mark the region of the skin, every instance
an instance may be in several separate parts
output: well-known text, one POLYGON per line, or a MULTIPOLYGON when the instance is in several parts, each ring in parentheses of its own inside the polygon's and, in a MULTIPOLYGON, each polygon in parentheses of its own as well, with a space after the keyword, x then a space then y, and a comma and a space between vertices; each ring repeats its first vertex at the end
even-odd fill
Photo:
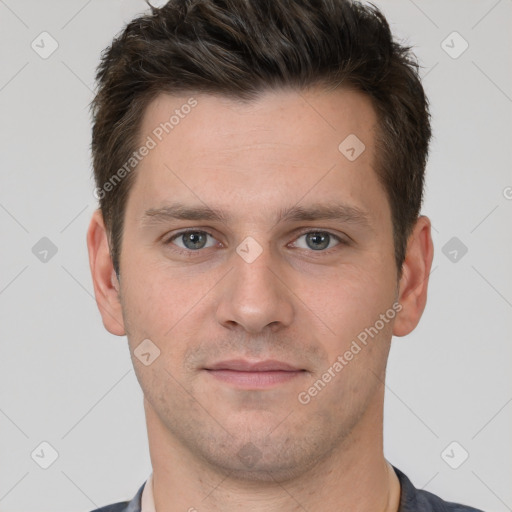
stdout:
MULTIPOLYGON (((414 330, 424 310, 433 252, 429 218, 420 216, 410 237, 400 281, 395 264, 390 205, 375 172, 375 112, 367 96, 351 90, 324 91, 315 89, 301 92, 286 90, 266 92, 250 104, 205 94, 194 96, 198 104, 139 164, 127 204, 118 282, 113 270, 104 223, 98 210, 92 217, 87 237, 95 295, 107 331, 127 338, 136 374, 143 391, 153 475, 153 490, 157 510, 231 511, 249 508, 253 511, 397 511, 401 486, 383 454, 382 427, 385 371, 392 335, 403 336, 414 330), (265 389, 243 389, 214 378, 205 368, 227 359, 280 360, 303 370, 295 378, 265 389), (396 302, 402 308, 307 405, 299 402, 298 394, 307 390, 348 350, 358 334, 374 324, 396 302), (342 203, 365 212, 367 224, 343 219, 277 220, 280 209, 342 203), (143 221, 145 212, 174 202, 223 210, 229 219, 143 221), (355 161, 349 161, 337 148, 349 134, 355 134, 367 147, 355 161), (168 240, 185 228, 211 233, 202 249, 188 249, 181 236, 168 240), (144 339, 149 339, 160 349, 160 356, 146 367, 133 353, 144 339), (235 250, 248 237, 255 239, 263 252, 249 264, 235 250), (321 249, 303 232, 310 230, 335 235, 321 249), (239 455, 253 455, 251 465, 239 455)), ((186 103, 189 96, 160 95, 146 108, 140 131, 142 141, 177 108, 186 103)))

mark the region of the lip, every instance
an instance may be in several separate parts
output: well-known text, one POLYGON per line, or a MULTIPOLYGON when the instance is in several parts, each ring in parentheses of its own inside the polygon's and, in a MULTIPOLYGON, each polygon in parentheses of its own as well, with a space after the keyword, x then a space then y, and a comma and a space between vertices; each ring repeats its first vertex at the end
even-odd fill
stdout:
POLYGON ((214 378, 237 388, 248 390, 259 390, 286 383, 298 377, 306 372, 305 370, 280 361, 273 360, 269 360, 253 362, 238 359, 220 362, 205 368, 206 372, 214 378))
POLYGON ((280 361, 274 360, 266 360, 253 362, 241 359, 234 359, 216 363, 206 368, 208 370, 232 370, 242 372, 260 372, 279 371, 292 372, 301 371, 301 369, 280 361))

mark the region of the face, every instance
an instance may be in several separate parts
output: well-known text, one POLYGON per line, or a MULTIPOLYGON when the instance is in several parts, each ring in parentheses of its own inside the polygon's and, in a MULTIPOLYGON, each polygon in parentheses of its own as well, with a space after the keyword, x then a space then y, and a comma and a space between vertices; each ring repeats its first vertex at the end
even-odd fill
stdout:
POLYGON ((126 207, 120 270, 121 323, 127 335, 137 377, 144 393, 149 435, 159 430, 167 445, 219 470, 262 479, 289 477, 346 448, 349 439, 369 437, 382 407, 382 383, 394 323, 400 315, 390 207, 384 190, 377 178, 374 141, 377 119, 368 98, 349 89, 332 92, 267 92, 248 104, 209 95, 175 97, 160 95, 146 110, 141 129, 141 143, 151 137, 156 144, 140 162, 126 207), (177 109, 181 113, 167 134, 161 127, 177 109))

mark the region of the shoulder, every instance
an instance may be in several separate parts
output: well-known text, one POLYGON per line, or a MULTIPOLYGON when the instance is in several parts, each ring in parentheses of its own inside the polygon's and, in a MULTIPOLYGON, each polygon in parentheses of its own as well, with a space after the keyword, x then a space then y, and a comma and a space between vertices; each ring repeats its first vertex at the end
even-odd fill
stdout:
POLYGON ((130 502, 126 501, 124 502, 120 502, 102 507, 90 512, 126 512, 128 504, 130 502))
POLYGON ((139 489, 131 501, 120 502, 104 506, 100 508, 96 509, 90 512, 141 512, 141 502, 142 494, 146 481, 139 489))
POLYGON ((416 489, 407 476, 397 468, 393 467, 399 479, 401 487, 401 495, 399 512, 483 512, 482 510, 458 503, 450 502, 445 501, 438 496, 428 491, 416 489))

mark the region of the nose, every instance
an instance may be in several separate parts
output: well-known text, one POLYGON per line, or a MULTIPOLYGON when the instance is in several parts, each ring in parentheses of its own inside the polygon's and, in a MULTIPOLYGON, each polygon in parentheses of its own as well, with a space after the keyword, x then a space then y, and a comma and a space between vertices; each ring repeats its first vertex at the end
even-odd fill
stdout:
POLYGON ((235 251, 230 262, 233 266, 219 290, 219 300, 216 312, 216 320, 225 327, 233 329, 239 326, 250 333, 260 333, 266 329, 270 329, 273 332, 291 325, 294 315, 293 294, 283 274, 279 270, 278 261, 273 259, 270 249, 265 249, 254 261, 248 262, 235 251))

